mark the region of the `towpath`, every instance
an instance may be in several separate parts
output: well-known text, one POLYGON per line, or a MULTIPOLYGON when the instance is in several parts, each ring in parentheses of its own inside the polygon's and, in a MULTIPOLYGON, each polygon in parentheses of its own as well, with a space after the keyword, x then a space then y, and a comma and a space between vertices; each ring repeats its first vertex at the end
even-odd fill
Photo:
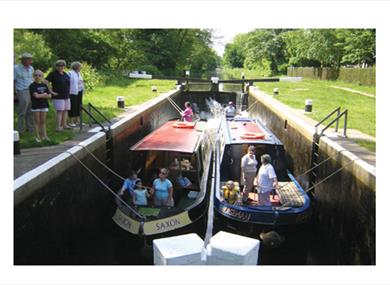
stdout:
MULTIPOLYGON (((56 156, 61 153, 69 149, 90 137, 99 132, 101 128, 95 124, 90 127, 88 124, 85 127, 84 125, 81 131, 80 128, 73 128, 75 135, 72 140, 69 140, 57 145, 48 146, 42 147, 37 147, 21 149, 21 155, 14 155, 14 179, 22 175, 35 168, 56 156)), ((143 104, 137 105, 126 107, 124 112, 117 117, 111 120, 112 124, 116 122, 139 109, 143 104)), ((146 104, 147 102, 143 103, 146 104)))

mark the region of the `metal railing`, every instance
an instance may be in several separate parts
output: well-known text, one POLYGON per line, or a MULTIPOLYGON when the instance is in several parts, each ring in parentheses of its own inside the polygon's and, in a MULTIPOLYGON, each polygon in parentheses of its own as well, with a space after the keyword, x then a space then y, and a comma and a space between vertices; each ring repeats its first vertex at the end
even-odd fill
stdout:
MULTIPOLYGON (((108 124, 108 131, 112 130, 111 129, 111 121, 100 111, 94 106, 90 103, 88 103, 87 108, 84 108, 82 105, 81 108, 89 117, 90 118, 89 125, 92 126, 91 119, 102 128, 102 131, 106 132, 106 129, 101 122, 98 121, 96 117, 92 114, 92 110, 102 117, 108 124)), ((81 131, 82 129, 82 116, 81 118, 80 129, 81 131)))
POLYGON ((335 123, 336 123, 335 128, 335 132, 338 132, 340 118, 344 116, 344 120, 343 133, 344 137, 347 137, 347 123, 348 113, 348 109, 347 109, 342 112, 340 107, 338 107, 315 125, 315 130, 317 134, 318 130, 318 126, 319 126, 325 121, 330 118, 330 117, 336 113, 337 113, 337 116, 321 130, 320 135, 323 135, 326 130, 335 123))

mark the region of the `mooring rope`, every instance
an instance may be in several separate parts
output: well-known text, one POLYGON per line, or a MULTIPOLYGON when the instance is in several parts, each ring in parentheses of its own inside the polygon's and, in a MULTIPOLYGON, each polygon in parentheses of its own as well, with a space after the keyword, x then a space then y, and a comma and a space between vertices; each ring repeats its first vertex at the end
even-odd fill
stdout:
POLYGON ((334 156, 329 157, 326 159, 322 161, 315 166, 307 170, 301 174, 295 177, 297 180, 297 178, 302 176, 313 170, 329 160, 334 158, 340 154, 342 152, 346 150, 342 150, 338 151, 334 156))
MULTIPOLYGON (((207 225, 203 248, 201 254, 201 258, 204 262, 207 258, 207 246, 209 243, 212 236, 213 231, 214 211, 214 200, 215 182, 220 180, 219 179, 219 172, 216 171, 216 163, 213 163, 212 179, 211 186, 208 211, 207 225)), ((217 155, 219 158, 219 152, 215 151, 213 153, 213 162, 215 162, 219 163, 219 161, 216 161, 217 155)), ((219 151, 219 143, 217 139, 214 149, 218 149, 219 151)))
POLYGON ((79 146, 83 147, 90 155, 104 167, 113 174, 124 181, 126 179, 120 175, 113 170, 104 163, 99 159, 85 146, 79 144, 79 146))
POLYGON ((311 187, 304 191, 306 192, 306 193, 310 191, 320 184, 322 183, 334 175, 339 172, 347 166, 349 165, 360 158, 357 158, 353 160, 341 167, 337 170, 323 179, 319 182, 315 184, 311 187))
POLYGON ((252 107, 256 105, 256 103, 257 103, 259 102, 254 102, 245 110, 248 111, 249 111, 252 107))
POLYGON ((116 193, 103 181, 88 167, 75 155, 72 152, 68 151, 64 151, 68 153, 80 163, 92 176, 96 179, 108 190, 119 200, 140 219, 145 219, 145 217, 141 215, 137 212, 116 193))
POLYGON ((180 109, 181 108, 177 106, 175 102, 173 102, 173 100, 169 97, 167 97, 168 102, 172 103, 171 104, 176 110, 176 112, 177 110, 180 114, 184 111, 180 109))

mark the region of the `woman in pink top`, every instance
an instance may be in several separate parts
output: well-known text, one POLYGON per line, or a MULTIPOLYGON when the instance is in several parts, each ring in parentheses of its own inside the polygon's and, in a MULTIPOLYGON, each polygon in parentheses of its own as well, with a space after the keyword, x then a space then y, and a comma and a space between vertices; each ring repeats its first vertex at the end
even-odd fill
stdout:
POLYGON ((185 105, 185 110, 181 113, 181 117, 182 116, 184 121, 187 122, 192 122, 193 111, 192 110, 190 102, 186 101, 184 105, 185 105))

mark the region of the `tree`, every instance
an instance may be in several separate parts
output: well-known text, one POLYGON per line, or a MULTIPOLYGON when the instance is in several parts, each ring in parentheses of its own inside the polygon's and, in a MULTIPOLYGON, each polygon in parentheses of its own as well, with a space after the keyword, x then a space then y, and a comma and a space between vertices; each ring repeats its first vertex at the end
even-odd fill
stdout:
POLYGON ((45 71, 51 67, 54 60, 54 56, 51 49, 50 49, 42 36, 38 34, 24 30, 16 29, 14 32, 14 54, 15 60, 24 52, 28 52, 33 55, 34 65, 33 63, 34 68, 39 69, 45 71))
POLYGON ((362 66, 367 65, 374 65, 376 58, 376 29, 349 29, 340 31, 340 36, 344 39, 345 43, 343 47, 344 52, 344 56, 342 58, 342 63, 347 64, 358 64, 362 66))

